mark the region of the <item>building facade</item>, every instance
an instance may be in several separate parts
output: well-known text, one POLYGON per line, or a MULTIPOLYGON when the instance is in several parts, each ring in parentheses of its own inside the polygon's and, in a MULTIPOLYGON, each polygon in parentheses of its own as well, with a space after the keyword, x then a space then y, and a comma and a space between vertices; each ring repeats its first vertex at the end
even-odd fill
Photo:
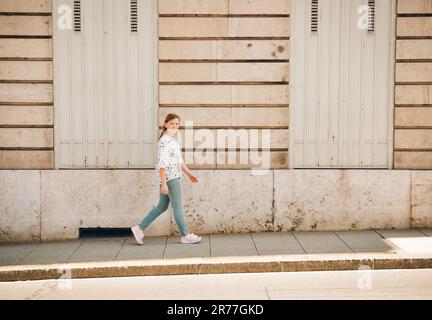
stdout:
MULTIPOLYGON (((307 231, 426 227, 432 225, 432 0, 178 0, 0 0, 0 167, 1 195, 0 240, 43 240, 77 238, 82 228, 126 228, 141 219, 157 202, 159 190, 153 179, 158 139, 166 114, 175 113, 181 116, 180 140, 185 161, 201 180, 198 184, 184 183, 184 206, 189 228, 196 233, 303 230, 307 231)), ((171 214, 164 214, 149 227, 147 235, 178 234, 171 214)))

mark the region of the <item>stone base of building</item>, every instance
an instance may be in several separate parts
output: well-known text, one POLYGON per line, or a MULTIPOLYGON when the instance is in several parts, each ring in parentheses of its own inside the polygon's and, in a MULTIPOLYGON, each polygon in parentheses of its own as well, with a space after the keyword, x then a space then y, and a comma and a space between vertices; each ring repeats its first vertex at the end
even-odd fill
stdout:
MULTIPOLYGON (((182 181, 183 190, 183 206, 189 231, 197 234, 289 231, 326 231, 423 227, 432 228, 432 170, 325 169, 270 170, 259 175, 250 170, 204 170, 194 169, 194 173, 200 180, 194 185, 185 174, 182 181)), ((129 170, 6 170, 0 171, 0 241, 55 240, 79 238, 79 228, 126 228, 138 223, 157 204, 159 197, 159 188, 154 179, 154 169, 129 170)), ((179 235, 170 206, 168 210, 156 219, 144 232, 148 235, 179 235)))

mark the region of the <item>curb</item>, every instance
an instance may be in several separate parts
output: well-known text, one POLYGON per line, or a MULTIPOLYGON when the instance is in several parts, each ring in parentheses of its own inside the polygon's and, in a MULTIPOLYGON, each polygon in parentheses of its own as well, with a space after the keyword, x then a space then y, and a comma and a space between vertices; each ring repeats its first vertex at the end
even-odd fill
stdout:
POLYGON ((192 258, 117 261, 34 265, 4 266, 0 267, 0 282, 15 281, 61 279, 66 279, 145 276, 207 274, 236 273, 279 272, 319 271, 355 270, 406 269, 413 269, 432 268, 432 257, 384 254, 380 256, 341 254, 337 257, 333 255, 312 254, 308 255, 282 255, 260 256, 243 256, 192 258), (63 276, 67 271, 67 277, 63 276))

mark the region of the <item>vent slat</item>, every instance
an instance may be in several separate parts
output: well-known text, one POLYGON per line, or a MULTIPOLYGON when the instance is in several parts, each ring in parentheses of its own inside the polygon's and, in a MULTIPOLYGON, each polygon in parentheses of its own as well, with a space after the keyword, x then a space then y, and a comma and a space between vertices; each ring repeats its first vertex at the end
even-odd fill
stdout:
POLYGON ((368 31, 370 32, 374 32, 375 30, 375 0, 368 0, 368 4, 369 8, 368 13, 368 31))
POLYGON ((81 1, 79 0, 74 0, 73 7, 74 5, 74 12, 73 10, 74 20, 74 31, 77 32, 81 32, 81 1))
POLYGON ((318 0, 311 0, 311 32, 318 32, 318 0))
POLYGON ((130 31, 133 32, 138 32, 138 15, 137 0, 130 0, 130 31))

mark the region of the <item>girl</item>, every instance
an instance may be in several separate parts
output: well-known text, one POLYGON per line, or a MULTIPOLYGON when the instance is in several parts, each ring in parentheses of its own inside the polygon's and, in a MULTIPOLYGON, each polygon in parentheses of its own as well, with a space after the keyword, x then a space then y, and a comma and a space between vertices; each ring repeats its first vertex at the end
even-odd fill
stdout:
POLYGON ((156 168, 160 190, 159 204, 150 211, 140 224, 136 225, 131 228, 133 234, 138 244, 142 245, 144 236, 143 230, 155 219, 161 214, 167 210, 170 200, 173 210, 175 221, 179 229, 181 236, 181 243, 189 244, 201 242, 201 237, 189 232, 185 222, 182 207, 181 187, 180 183, 182 179, 182 170, 187 174, 192 183, 198 182, 198 178, 192 174, 192 173, 184 163, 182 157, 179 144, 174 137, 178 130, 180 119, 178 115, 170 113, 166 117, 164 123, 164 129, 159 137, 158 146, 158 162, 156 168))

